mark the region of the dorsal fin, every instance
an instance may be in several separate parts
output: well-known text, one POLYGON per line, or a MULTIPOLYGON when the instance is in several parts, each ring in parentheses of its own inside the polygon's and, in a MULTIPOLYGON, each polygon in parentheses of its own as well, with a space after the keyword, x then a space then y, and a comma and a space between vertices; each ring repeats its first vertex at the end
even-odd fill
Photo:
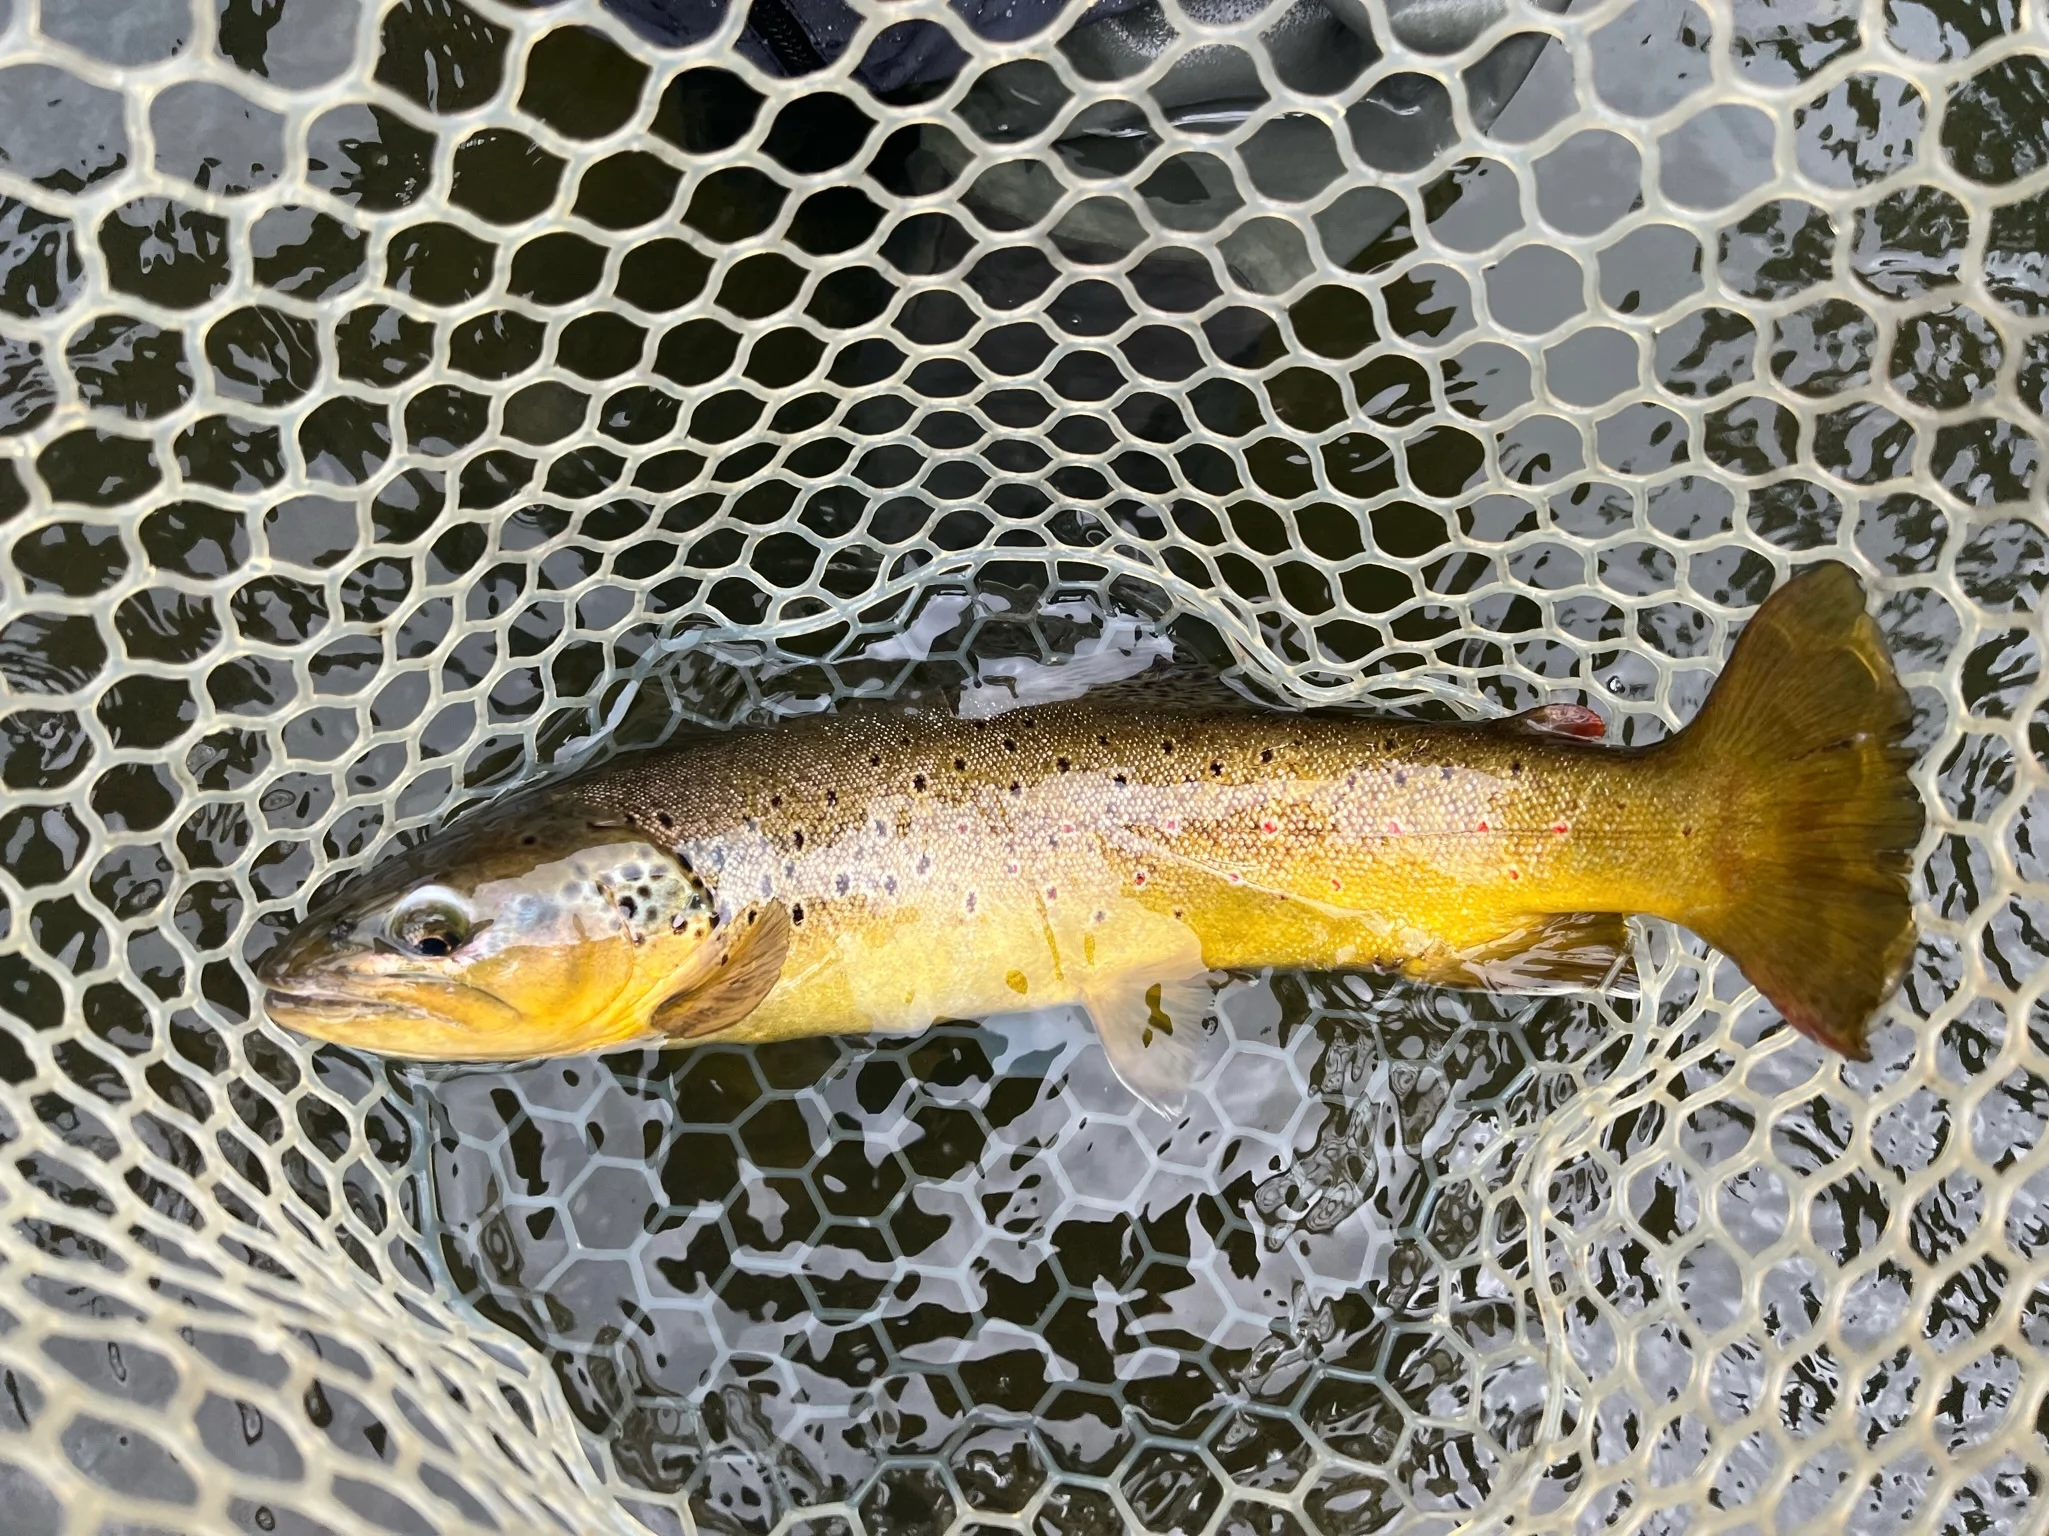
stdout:
POLYGON ((683 985, 652 1010, 651 1026, 674 1039, 700 1039, 741 1022, 758 1007, 777 983, 789 952, 793 925, 783 904, 772 901, 744 909, 706 939, 707 952, 702 967, 694 969, 683 985))

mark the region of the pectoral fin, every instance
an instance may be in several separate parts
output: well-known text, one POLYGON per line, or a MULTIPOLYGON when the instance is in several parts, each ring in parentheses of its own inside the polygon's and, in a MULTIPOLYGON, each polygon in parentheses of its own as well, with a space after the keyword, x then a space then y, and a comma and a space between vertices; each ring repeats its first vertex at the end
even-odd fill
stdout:
POLYGON ((1626 917, 1618 913, 1572 913, 1540 918, 1491 942, 1461 951, 1429 957, 1410 967, 1413 975, 1432 984, 1490 991, 1531 994, 1596 989, 1632 994, 1636 983, 1626 917))
POLYGON ((1177 1115, 1184 1103, 1200 1057, 1202 1026, 1213 1000, 1206 972, 1163 980, 1139 971, 1094 972, 1083 984, 1084 999, 1116 1076, 1139 1100, 1164 1114, 1177 1115))
POLYGON ((792 930, 788 913, 780 902, 769 902, 740 912, 707 939, 704 963, 652 1011, 652 1027, 673 1038, 697 1040, 743 1021, 767 996, 780 977, 790 948, 792 930))

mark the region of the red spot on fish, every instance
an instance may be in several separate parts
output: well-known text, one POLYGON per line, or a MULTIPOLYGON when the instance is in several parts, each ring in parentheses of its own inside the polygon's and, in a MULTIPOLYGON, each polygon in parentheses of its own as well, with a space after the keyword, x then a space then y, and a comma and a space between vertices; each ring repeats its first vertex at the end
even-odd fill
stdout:
POLYGON ((1177 834, 1181 829, 1181 824, 1177 818, 1169 818, 1162 823, 1162 829, 1169 834, 1177 834))
POLYGON ((1562 821, 1552 824, 1551 830, 1556 834, 1563 835, 1569 832, 1569 824, 1565 822, 1562 821))
POLYGON ((1070 822, 1062 822, 1060 831, 1064 834, 1071 834, 1074 830, 1074 825, 1070 822))
POLYGON ((1011 875, 1017 875, 1020 871, 1020 864, 1015 861, 1011 861, 1006 864, 1006 872, 1011 875))
POLYGON ((1052 900, 1057 899, 1057 886, 1050 886, 1046 888, 1045 895, 1048 900, 1052 900))
POLYGON ((1277 833, 1279 829, 1277 823, 1271 819, 1267 819, 1262 821, 1261 825, 1264 832, 1268 834, 1272 834, 1277 833))
POLYGON ((1147 875, 1145 871, 1141 869, 1134 872, 1133 882, 1135 886, 1143 886, 1147 880, 1147 875))
POLYGON ((1512 880, 1519 880, 1520 876, 1519 870, 1512 868, 1508 871, 1508 877, 1512 880))
POLYGON ((1605 726, 1601 716, 1590 708, 1578 705, 1562 704, 1537 707, 1516 718, 1528 729, 1580 739, 1599 739, 1604 736, 1605 726))
POLYGON ((967 834, 970 830, 970 824, 965 821, 957 822, 957 829, 960 834, 967 834))
POLYGON ((1234 884, 1241 883, 1243 878, 1240 872, 1233 871, 1228 873, 1227 878, 1229 882, 1234 884))
POLYGON ((1331 879, 1331 888, 1335 891, 1342 890, 1342 880, 1334 875, 1331 879))
POLYGON ((1483 833, 1489 831, 1489 824, 1483 819, 1478 825, 1477 830, 1483 833))
POLYGON ((1399 835, 1402 830, 1400 823, 1394 820, 1387 821, 1387 832, 1391 835, 1399 835))

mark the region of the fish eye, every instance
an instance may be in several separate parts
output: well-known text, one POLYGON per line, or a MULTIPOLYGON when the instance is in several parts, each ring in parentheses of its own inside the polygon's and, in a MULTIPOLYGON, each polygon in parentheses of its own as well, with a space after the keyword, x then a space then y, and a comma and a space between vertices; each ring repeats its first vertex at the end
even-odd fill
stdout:
POLYGON ((410 903, 394 914, 389 926, 392 939, 409 953, 430 958, 443 958, 455 952, 471 934, 469 916, 456 904, 444 897, 430 896, 410 903))

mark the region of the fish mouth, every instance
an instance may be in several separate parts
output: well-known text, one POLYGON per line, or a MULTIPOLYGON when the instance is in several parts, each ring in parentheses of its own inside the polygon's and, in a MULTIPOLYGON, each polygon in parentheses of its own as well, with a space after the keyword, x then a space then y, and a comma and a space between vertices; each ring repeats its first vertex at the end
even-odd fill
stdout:
POLYGON ((273 1025, 316 1043, 332 1044, 407 1061, 436 1062, 512 1059, 536 1053, 506 1050, 500 1037, 505 1027, 498 1015, 518 1023, 517 1011, 470 988, 453 989, 469 995, 463 1001, 483 1000, 491 1006, 443 1009, 408 1001, 273 986, 264 991, 265 1015, 273 1025))
POLYGON ((426 1003, 350 988, 322 989, 316 986, 269 983, 265 993, 266 1007, 339 1023, 352 1020, 389 1019, 445 1028, 459 1018, 481 1014, 496 1015, 495 1022, 507 1023, 519 1020, 519 1011, 488 992, 443 978, 405 978, 402 985, 431 995, 426 1003))
POLYGON ((273 985, 265 989, 265 1010, 274 1013, 295 1013, 301 1016, 336 1022, 394 1016, 425 1022, 436 1022, 438 1015, 411 1003, 338 996, 334 994, 293 990, 273 985))

